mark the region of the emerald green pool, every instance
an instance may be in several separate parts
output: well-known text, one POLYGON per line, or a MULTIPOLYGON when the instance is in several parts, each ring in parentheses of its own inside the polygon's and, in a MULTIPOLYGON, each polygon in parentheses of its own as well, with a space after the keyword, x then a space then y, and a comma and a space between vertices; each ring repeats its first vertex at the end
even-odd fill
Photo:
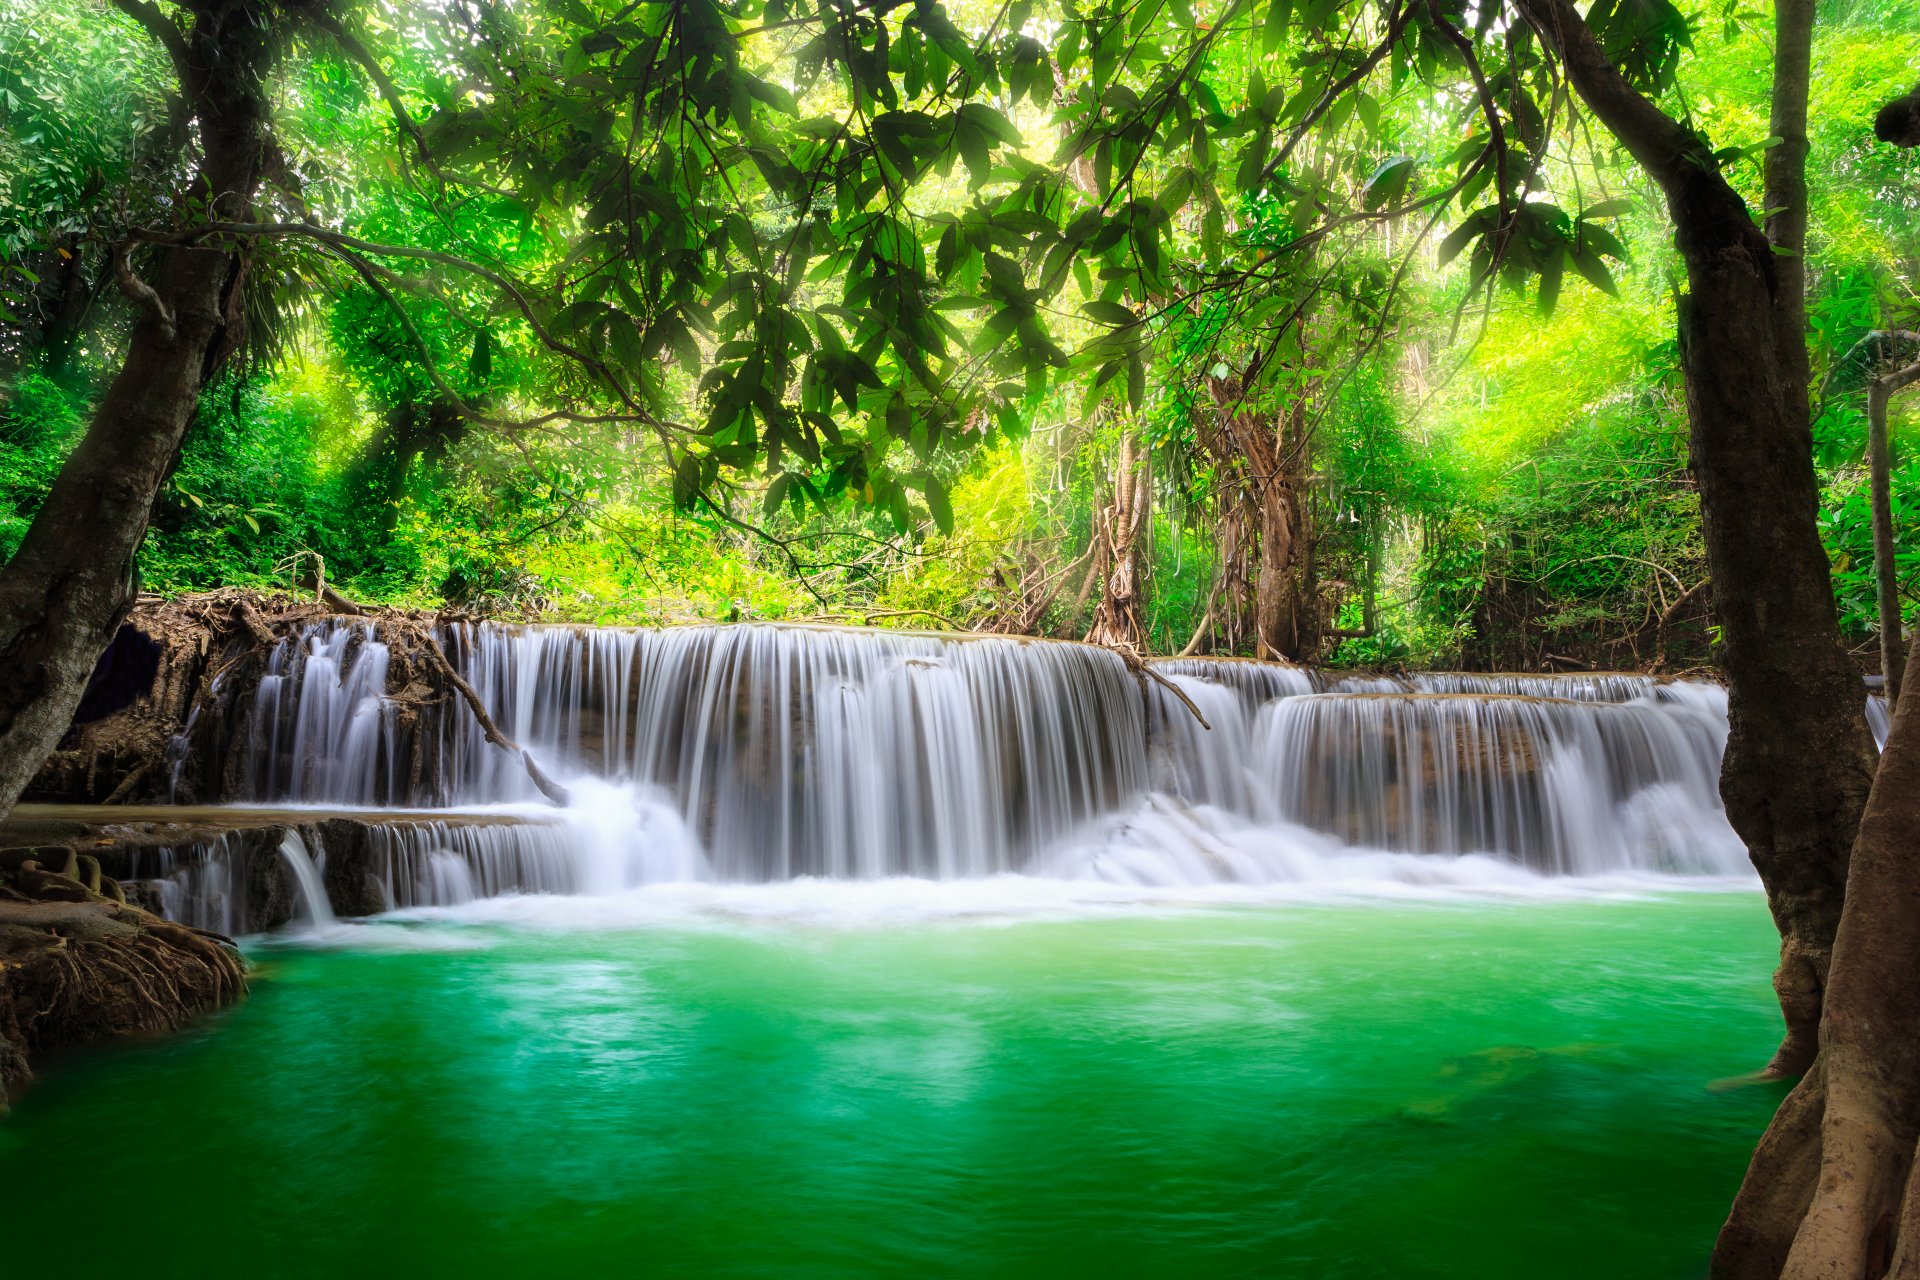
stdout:
POLYGON ((1758 892, 1657 892, 1617 898, 1066 906, 1041 912, 905 910, 877 899, 823 911, 785 909, 816 887, 690 896, 633 909, 510 908, 360 929, 324 947, 263 946, 252 1000, 176 1039, 54 1062, 0 1130, 0 1273, 9 1276, 1173 1276, 1695 1278, 1778 1091, 1707 1087, 1765 1061, 1778 1030, 1767 979, 1776 942, 1758 892))

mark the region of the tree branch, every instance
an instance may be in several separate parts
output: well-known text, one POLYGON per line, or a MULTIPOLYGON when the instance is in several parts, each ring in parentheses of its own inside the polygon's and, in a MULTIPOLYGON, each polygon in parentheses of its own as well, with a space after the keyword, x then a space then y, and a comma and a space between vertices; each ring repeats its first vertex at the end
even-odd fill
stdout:
POLYGON ((133 271, 129 258, 129 246, 123 243, 114 247, 112 259, 115 280, 122 293, 155 324, 168 344, 174 341, 177 331, 174 313, 159 296, 156 291, 133 271))
POLYGON ((506 189, 468 180, 449 177, 439 166, 427 143, 423 132, 406 107, 399 90, 367 47, 321 6, 315 6, 308 11, 308 20, 328 35, 346 56, 364 70, 387 105, 402 133, 413 142, 421 162, 436 178, 450 186, 461 186, 511 198, 515 193, 506 189))
POLYGON ((1559 54, 1570 79, 1590 108, 1671 198, 1675 189, 1699 174, 1717 175, 1717 167, 1706 144, 1635 89, 1616 68, 1570 0, 1517 0, 1518 7, 1545 43, 1559 54))
POLYGON ((188 46, 179 28, 150 0, 110 0, 113 6, 136 22, 165 49, 185 91, 191 82, 191 71, 188 46))

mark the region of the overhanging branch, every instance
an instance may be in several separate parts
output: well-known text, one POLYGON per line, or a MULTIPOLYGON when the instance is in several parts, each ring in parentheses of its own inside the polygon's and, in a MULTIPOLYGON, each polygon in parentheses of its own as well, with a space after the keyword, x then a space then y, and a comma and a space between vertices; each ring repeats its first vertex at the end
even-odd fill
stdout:
POLYGON ((114 6, 137 23, 165 49, 184 90, 191 84, 191 70, 189 52, 185 39, 179 28, 150 0, 110 0, 114 6))

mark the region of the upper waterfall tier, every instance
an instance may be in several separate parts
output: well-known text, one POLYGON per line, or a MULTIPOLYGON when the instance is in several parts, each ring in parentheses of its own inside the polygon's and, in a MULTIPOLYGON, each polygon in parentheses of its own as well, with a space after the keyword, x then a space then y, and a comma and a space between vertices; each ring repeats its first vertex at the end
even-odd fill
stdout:
MULTIPOLYGON (((663 630, 483 627, 449 635, 452 656, 510 738, 535 750, 549 769, 656 785, 675 797, 723 878, 915 874, 949 877, 1000 872, 1145 789, 1145 739, 1141 693, 1117 655, 1087 646, 993 639, 957 643, 910 634, 741 625, 663 630)), ((368 803, 537 799, 518 761, 488 744, 470 716, 441 722, 437 778, 414 777, 418 727, 398 704, 371 696, 385 678, 385 651, 367 625, 318 626, 278 652, 255 701, 253 798, 368 803)))
MULTIPOLYGON (((1061 865, 1055 855, 1139 811, 1198 813, 1207 829, 1308 830, 1350 845, 1411 854, 1489 854, 1554 874, 1629 869, 1740 871, 1743 861, 1720 810, 1715 779, 1725 732, 1725 697, 1717 687, 1625 675, 1340 677, 1272 664, 1201 658, 1156 663, 1206 720, 1104 649, 1069 643, 765 625, 648 630, 486 626, 448 628, 443 644, 508 737, 533 749, 550 773, 655 787, 683 814, 714 875, 731 880, 912 875, 954 878, 1061 865)), ((488 743, 464 708, 400 681, 372 622, 319 622, 279 645, 258 685, 237 777, 245 799, 358 804, 469 804, 538 799, 518 760, 488 743)))

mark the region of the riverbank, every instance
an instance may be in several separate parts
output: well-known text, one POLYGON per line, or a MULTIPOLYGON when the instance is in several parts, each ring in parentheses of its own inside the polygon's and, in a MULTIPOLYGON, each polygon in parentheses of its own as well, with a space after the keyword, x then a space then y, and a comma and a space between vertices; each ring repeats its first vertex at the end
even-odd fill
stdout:
POLYGON ((118 1038, 171 1031, 192 1018, 240 999, 247 991, 245 963, 229 938, 167 920, 129 902, 117 881, 102 875, 98 860, 67 848, 0 851, 0 1117, 6 1114, 9 1096, 30 1079, 32 1058, 52 1050, 118 1038))

